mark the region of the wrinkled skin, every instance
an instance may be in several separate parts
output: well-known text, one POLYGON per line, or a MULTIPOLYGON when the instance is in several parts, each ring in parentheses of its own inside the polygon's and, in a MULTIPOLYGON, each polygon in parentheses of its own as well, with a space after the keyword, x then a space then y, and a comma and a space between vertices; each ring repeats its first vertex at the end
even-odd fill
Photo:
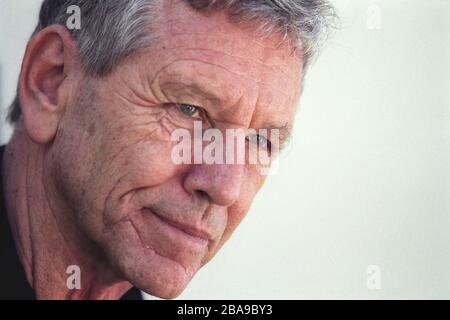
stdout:
MULTIPOLYGON (((56 221, 64 226, 66 242, 77 241, 84 245, 66 244, 73 251, 79 251, 74 256, 87 255, 88 263, 78 262, 86 272, 109 273, 108 283, 128 282, 151 294, 165 298, 173 298, 180 294, 201 266, 210 260, 229 237, 248 211, 255 196, 265 179, 256 165, 175 165, 171 159, 171 151, 175 144, 169 137, 177 127, 192 130, 194 121, 203 121, 205 127, 215 127, 222 131, 228 128, 243 128, 292 127, 301 82, 301 61, 288 45, 280 45, 282 37, 261 38, 252 33, 251 29, 232 24, 224 13, 200 14, 175 1, 166 1, 155 31, 158 37, 152 46, 127 58, 108 77, 90 78, 76 70, 59 85, 58 92, 63 110, 58 118, 55 133, 49 144, 33 138, 34 132, 30 127, 34 116, 27 116, 23 124, 43 162, 42 175, 49 204, 56 221), (177 103, 191 104, 203 108, 200 115, 192 117, 181 112, 177 103)), ((117 294, 117 299, 128 287, 123 285, 117 294)), ((108 285, 103 285, 102 290, 108 290, 108 285)))

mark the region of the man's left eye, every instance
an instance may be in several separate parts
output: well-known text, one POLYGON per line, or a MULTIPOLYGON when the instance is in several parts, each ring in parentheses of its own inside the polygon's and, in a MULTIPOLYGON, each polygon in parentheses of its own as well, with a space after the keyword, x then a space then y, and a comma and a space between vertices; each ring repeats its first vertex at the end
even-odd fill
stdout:
POLYGON ((184 114, 187 116, 192 117, 200 117, 200 107, 194 106, 195 105, 183 104, 177 104, 178 109, 184 114))
POLYGON ((252 143, 259 148, 263 148, 269 151, 271 151, 272 147, 272 143, 267 138, 262 135, 251 135, 247 137, 247 140, 252 143))

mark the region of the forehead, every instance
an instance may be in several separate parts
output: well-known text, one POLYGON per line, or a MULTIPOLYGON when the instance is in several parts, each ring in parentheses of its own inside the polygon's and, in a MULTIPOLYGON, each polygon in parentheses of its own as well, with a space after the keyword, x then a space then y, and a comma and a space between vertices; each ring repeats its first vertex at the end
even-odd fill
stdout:
POLYGON ((276 76, 284 76, 291 84, 299 86, 301 77, 302 67, 301 58, 296 54, 283 35, 274 34, 262 37, 254 31, 261 25, 249 23, 245 25, 232 22, 226 12, 219 11, 201 12, 195 10, 183 0, 170 0, 164 1, 158 15, 155 33, 158 38, 157 42, 169 48, 178 48, 182 49, 195 48, 217 53, 222 55, 222 59, 226 62, 226 56, 231 56, 244 63, 249 76, 254 78, 262 72, 276 76))

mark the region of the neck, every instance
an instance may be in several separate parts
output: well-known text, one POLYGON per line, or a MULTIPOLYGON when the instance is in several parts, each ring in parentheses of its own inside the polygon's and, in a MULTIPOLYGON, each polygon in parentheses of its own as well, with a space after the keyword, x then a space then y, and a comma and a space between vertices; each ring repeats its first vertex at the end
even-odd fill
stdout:
POLYGON ((45 146, 39 145, 30 140, 24 131, 18 127, 6 150, 4 158, 5 199, 9 219, 18 254, 23 265, 28 282, 34 288, 37 299, 118 299, 131 287, 130 283, 123 280, 118 273, 113 270, 99 248, 81 232, 76 219, 76 215, 64 202, 55 185, 51 168, 46 167, 47 150, 45 146), (67 274, 69 266, 78 266, 80 271, 79 276, 71 270, 67 274), (76 285, 79 278, 80 288, 76 285))

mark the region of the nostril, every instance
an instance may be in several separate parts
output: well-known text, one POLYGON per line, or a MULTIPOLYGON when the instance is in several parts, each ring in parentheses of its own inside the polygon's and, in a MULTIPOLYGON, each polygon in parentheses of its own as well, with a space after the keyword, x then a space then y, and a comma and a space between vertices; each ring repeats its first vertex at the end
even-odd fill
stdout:
POLYGON ((191 168, 184 177, 183 183, 183 187, 187 193, 191 195, 192 198, 202 199, 207 201, 211 204, 224 207, 228 207, 238 200, 240 192, 241 185, 243 181, 244 171, 244 167, 240 165, 198 165, 191 168))
POLYGON ((210 203, 212 203, 213 200, 208 193, 202 190, 197 190, 195 191, 198 197, 206 200, 210 203))

